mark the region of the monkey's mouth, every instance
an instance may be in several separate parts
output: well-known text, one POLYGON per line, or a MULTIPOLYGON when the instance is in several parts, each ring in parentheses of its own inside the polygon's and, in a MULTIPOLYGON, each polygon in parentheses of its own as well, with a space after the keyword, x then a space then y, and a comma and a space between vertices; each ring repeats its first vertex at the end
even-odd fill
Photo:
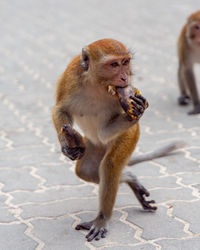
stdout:
POLYGON ((107 90, 109 94, 113 95, 113 96, 117 94, 117 89, 119 88, 123 89, 121 88, 126 88, 128 85, 121 87, 123 86, 118 86, 108 85, 108 86, 107 90))

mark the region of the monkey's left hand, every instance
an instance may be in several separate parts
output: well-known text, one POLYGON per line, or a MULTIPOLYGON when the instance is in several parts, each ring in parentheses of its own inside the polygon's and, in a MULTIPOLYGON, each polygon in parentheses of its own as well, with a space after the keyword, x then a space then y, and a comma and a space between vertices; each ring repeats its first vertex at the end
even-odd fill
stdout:
POLYGON ((121 105, 124 110, 127 114, 130 121, 135 120, 139 120, 140 118, 143 114, 146 108, 148 108, 149 105, 146 99, 141 95, 140 91, 133 87, 129 85, 129 86, 122 88, 116 88, 119 99, 121 105))

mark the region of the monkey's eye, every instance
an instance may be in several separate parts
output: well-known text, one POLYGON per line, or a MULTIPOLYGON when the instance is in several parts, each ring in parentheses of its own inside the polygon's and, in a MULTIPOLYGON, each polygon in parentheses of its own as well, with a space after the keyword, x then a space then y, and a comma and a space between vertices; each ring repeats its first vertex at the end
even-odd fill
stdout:
POLYGON ((119 63, 118 62, 114 62, 110 64, 113 68, 115 68, 119 66, 119 63))
POLYGON ((196 25, 195 28, 198 30, 200 30, 200 25, 196 25))
POLYGON ((129 64, 130 60, 126 59, 128 60, 124 60, 122 64, 126 66, 127 65, 129 64))

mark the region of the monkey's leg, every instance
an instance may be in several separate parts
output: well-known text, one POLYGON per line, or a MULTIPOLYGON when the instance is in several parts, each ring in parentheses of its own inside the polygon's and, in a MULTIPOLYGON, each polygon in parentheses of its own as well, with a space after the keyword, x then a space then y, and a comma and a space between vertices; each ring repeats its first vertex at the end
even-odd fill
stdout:
POLYGON ((190 94, 194 107, 194 109, 187 114, 196 114, 200 113, 200 102, 198 94, 198 90, 197 90, 195 78, 193 70, 190 68, 186 69, 185 70, 185 77, 190 94))
POLYGON ((94 239, 98 240, 105 237, 107 231, 106 227, 108 221, 111 217, 118 189, 118 187, 122 170, 126 164, 135 146, 135 141, 137 141, 138 137, 137 133, 132 132, 139 132, 139 126, 134 127, 136 128, 131 128, 115 140, 111 145, 101 162, 99 169, 99 211, 97 216, 94 220, 89 232, 86 237, 89 242, 94 239))
POLYGON ((181 95, 180 96, 178 99, 179 106, 180 105, 188 105, 190 101, 190 97, 187 94, 186 88, 185 85, 185 81, 184 77, 183 66, 182 68, 179 64, 178 73, 178 82, 181 95))
POLYGON ((134 193, 136 197, 142 206, 144 210, 154 211, 158 208, 155 206, 150 205, 156 203, 154 202, 156 201, 152 200, 149 201, 145 199, 145 195, 147 198, 150 194, 146 188, 138 181, 137 177, 130 172, 123 172, 121 177, 120 182, 124 182, 127 183, 134 193))
MULTIPOLYGON (((78 160, 76 166, 76 172, 77 176, 86 181, 91 182, 98 184, 99 184, 99 169, 100 163, 105 153, 105 149, 102 147, 98 147, 94 145, 88 140, 86 140, 86 144, 85 142, 86 148, 85 153, 81 160, 78 160)), ((94 220, 90 221, 81 223, 77 225, 75 229, 78 230, 82 230, 80 229, 86 230, 90 230, 93 224, 94 220)))
POLYGON ((104 156, 106 150, 105 149, 103 146, 101 147, 96 146, 91 143, 87 138, 85 141, 85 151, 84 155, 81 159, 77 161, 76 166, 76 173, 78 177, 88 182, 92 182, 98 184, 99 184, 99 169, 100 163, 104 156))

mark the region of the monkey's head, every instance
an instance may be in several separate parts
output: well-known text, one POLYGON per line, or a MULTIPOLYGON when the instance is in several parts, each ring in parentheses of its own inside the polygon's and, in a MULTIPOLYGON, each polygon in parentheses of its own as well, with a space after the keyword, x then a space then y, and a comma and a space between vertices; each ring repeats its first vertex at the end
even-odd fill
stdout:
POLYGON ((200 11, 198 11, 194 13, 190 16, 189 15, 188 22, 187 30, 186 33, 187 31, 187 36, 191 42, 195 44, 200 46, 200 11))
POLYGON ((125 87, 130 83, 131 77, 131 69, 130 65, 131 55, 130 53, 122 43, 112 39, 103 39, 95 42, 83 48, 82 52, 81 61, 81 65, 85 72, 85 74, 89 74, 91 76, 95 79, 97 83, 102 84, 106 86, 112 85, 113 86, 125 87))

